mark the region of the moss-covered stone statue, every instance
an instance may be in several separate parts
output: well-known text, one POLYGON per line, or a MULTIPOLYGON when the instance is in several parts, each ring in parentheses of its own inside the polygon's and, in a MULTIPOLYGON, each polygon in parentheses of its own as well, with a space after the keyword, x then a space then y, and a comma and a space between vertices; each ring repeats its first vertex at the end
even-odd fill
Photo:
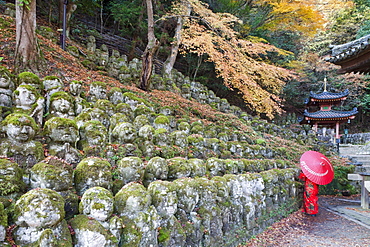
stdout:
POLYGON ((44 111, 45 101, 44 97, 42 97, 36 88, 30 85, 19 85, 13 93, 13 99, 15 107, 15 112, 19 113, 23 113, 28 115, 34 118, 37 124, 42 125, 44 111))
POLYGON ((63 83, 61 79, 55 76, 48 76, 43 79, 43 84, 45 92, 46 103, 45 106, 46 112, 49 112, 50 101, 51 95, 55 94, 54 93, 63 91, 63 87, 64 87, 63 83))
POLYGON ((89 96, 88 100, 91 102, 95 102, 100 99, 107 99, 107 87, 106 83, 98 81, 94 81, 96 82, 92 82, 90 86, 89 96))
POLYGON ((113 143, 121 144, 128 143, 134 143, 135 139, 137 136, 137 132, 133 124, 127 122, 123 122, 121 123, 120 123, 115 127, 111 133, 110 138, 110 142, 113 143))
POLYGON ((33 166, 30 172, 30 188, 42 188, 51 189, 58 192, 64 198, 65 202, 65 208, 66 218, 70 218, 74 215, 78 213, 78 202, 79 200, 73 187, 73 169, 71 165, 67 163, 63 160, 53 156, 49 156, 49 157, 33 166))
POLYGON ((65 118, 74 119, 75 115, 74 108, 74 98, 69 94, 66 92, 62 91, 60 92, 56 92, 51 95, 50 100, 50 117, 58 117, 65 118))
POLYGON ((94 246, 118 246, 119 241, 120 241, 123 228, 122 220, 116 216, 112 216, 113 212, 113 202, 114 202, 112 193, 107 189, 100 187, 92 187, 85 191, 81 199, 80 206, 79 204, 80 215, 71 220, 71 224, 75 232, 74 238, 75 245, 80 246, 91 246, 91 239, 95 239, 94 246))
POLYGON ((81 150, 83 150, 86 156, 99 156, 100 154, 104 149, 107 143, 108 136, 108 132, 106 128, 100 121, 95 120, 91 120, 86 122, 85 122, 81 128, 80 129, 80 138, 79 145, 78 145, 81 150))
POLYGON ((74 120, 70 119, 57 117, 53 117, 45 122, 44 131, 44 135, 49 138, 47 140, 48 144, 47 148, 48 148, 49 155, 56 156, 75 166, 79 163, 82 157, 79 151, 75 147, 79 137, 78 132, 78 128, 74 120))
POLYGON ((6 158, 1 158, 0 161, 0 196, 6 198, 10 199, 14 199, 18 197, 23 191, 25 189, 25 185, 22 179, 23 174, 23 170, 18 166, 18 164, 11 160, 6 158))
POLYGON ((92 187, 98 186, 103 187, 107 189, 111 189, 113 181, 112 180, 112 176, 111 167, 110 163, 106 160, 100 158, 94 157, 89 157, 82 160, 77 166, 74 173, 74 184, 78 195, 83 195, 86 190, 92 187))
POLYGON ((151 197, 150 195, 144 186, 138 183, 132 182, 122 187, 122 188, 115 196, 114 204, 116 213, 120 215, 126 227, 123 230, 123 235, 124 237, 122 242, 123 246, 158 246, 158 229, 160 221, 160 218, 155 208, 151 203, 151 197))
POLYGON ((25 114, 14 113, 9 115, 2 121, 1 125, 3 130, 6 134, 7 138, 2 141, 0 145, 0 154, 14 159, 22 168, 29 168, 38 162, 44 159, 44 150, 42 145, 40 142, 33 140, 38 130, 38 126, 33 118, 25 114))
POLYGON ((74 103, 75 110, 75 114, 78 115, 82 112, 83 109, 87 108, 91 107, 90 106, 89 102, 85 101, 87 100, 81 96, 82 90, 82 83, 83 82, 74 80, 73 82, 72 80, 69 86, 69 91, 70 93, 74 98, 75 105, 74 103))
POLYGON ((64 218, 65 214, 64 209, 64 200, 58 193, 52 190, 38 188, 30 191, 20 197, 15 204, 14 217, 14 221, 16 225, 12 233, 13 239, 17 245, 22 246, 72 246, 72 240, 68 226, 64 218))
POLYGON ((12 95, 13 91, 15 88, 15 84, 13 80, 13 77, 9 71, 5 67, 1 66, 0 67, 0 106, 9 108, 12 107, 12 95))

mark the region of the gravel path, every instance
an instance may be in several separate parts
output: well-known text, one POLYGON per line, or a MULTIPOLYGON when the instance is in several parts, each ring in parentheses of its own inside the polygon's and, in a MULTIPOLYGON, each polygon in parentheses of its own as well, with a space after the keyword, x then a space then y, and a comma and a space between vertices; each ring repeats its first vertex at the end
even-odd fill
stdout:
MULTIPOLYGON (((357 210, 355 206, 347 201, 337 197, 320 197, 319 202, 319 214, 315 217, 306 215, 299 211, 294 213, 287 218, 281 221, 276 223, 266 231, 250 241, 246 246, 252 246, 271 247, 276 246, 291 247, 295 246, 302 247, 370 247, 370 226, 357 221, 353 221, 347 215, 338 213, 332 209, 331 205, 338 206, 352 210, 357 210)), ((361 212, 367 214, 370 211, 361 212)))

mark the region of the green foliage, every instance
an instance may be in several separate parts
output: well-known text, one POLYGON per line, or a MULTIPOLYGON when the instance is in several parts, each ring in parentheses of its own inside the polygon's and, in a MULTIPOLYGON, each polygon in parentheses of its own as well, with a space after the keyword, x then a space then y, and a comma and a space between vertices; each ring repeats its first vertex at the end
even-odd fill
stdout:
POLYGON ((146 31, 146 21, 144 17, 144 13, 146 12, 141 0, 135 0, 131 1, 125 0, 115 0, 110 3, 109 8, 113 17, 115 21, 119 22, 121 26, 121 30, 123 35, 144 35, 146 31))
POLYGON ((348 179, 347 180, 347 175, 354 172, 355 166, 351 165, 352 166, 334 166, 334 170, 335 176, 332 182, 327 185, 320 186, 319 189, 319 194, 324 195, 335 195, 343 191, 348 191, 352 194, 354 194, 358 193, 357 189, 352 185, 350 183, 348 179))

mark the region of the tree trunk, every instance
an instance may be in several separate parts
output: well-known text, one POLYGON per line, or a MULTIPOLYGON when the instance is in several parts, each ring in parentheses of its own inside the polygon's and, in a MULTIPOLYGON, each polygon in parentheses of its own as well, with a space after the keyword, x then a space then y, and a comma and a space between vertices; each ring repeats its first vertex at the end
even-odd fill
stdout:
MULTIPOLYGON (((170 77, 174 65, 178 54, 179 47, 182 41, 181 32, 183 27, 184 19, 184 18, 180 16, 177 20, 177 24, 174 37, 174 41, 171 48, 171 52, 170 54, 167 58, 163 66, 163 75, 170 77)), ((185 8, 186 8, 185 12, 187 12, 183 15, 187 16, 190 16, 191 10, 191 6, 189 2, 183 2, 185 8)))
POLYGON ((28 69, 35 72, 39 69, 39 62, 40 57, 37 42, 35 30, 36 30, 36 0, 31 0, 28 5, 18 0, 16 0, 16 40, 15 63, 16 71, 19 72, 28 69))
POLYGON ((153 11, 152 0, 146 0, 147 7, 148 23, 148 43, 144 52, 142 56, 142 69, 140 79, 140 84, 139 88, 143 90, 148 90, 149 88, 150 78, 152 74, 153 66, 153 58, 155 53, 159 46, 159 43, 154 34, 154 22, 153 11))

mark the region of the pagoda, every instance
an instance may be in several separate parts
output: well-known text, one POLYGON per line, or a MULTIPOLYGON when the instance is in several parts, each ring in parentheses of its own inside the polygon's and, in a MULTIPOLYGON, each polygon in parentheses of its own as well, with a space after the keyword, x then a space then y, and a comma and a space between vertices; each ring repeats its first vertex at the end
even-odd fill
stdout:
POLYGON ((340 137, 339 130, 340 124, 349 123, 352 118, 353 120, 358 112, 356 107, 350 111, 343 111, 333 110, 332 107, 340 105, 344 102, 349 94, 348 90, 338 93, 334 93, 326 91, 326 77, 324 83, 324 92, 317 94, 310 92, 309 98, 304 102, 309 109, 313 107, 319 108, 319 110, 311 112, 307 109, 304 111, 303 118, 300 119, 300 124, 308 124, 314 127, 314 130, 317 132, 319 126, 323 127, 327 127, 335 130, 335 138, 338 144, 339 143, 340 137))

